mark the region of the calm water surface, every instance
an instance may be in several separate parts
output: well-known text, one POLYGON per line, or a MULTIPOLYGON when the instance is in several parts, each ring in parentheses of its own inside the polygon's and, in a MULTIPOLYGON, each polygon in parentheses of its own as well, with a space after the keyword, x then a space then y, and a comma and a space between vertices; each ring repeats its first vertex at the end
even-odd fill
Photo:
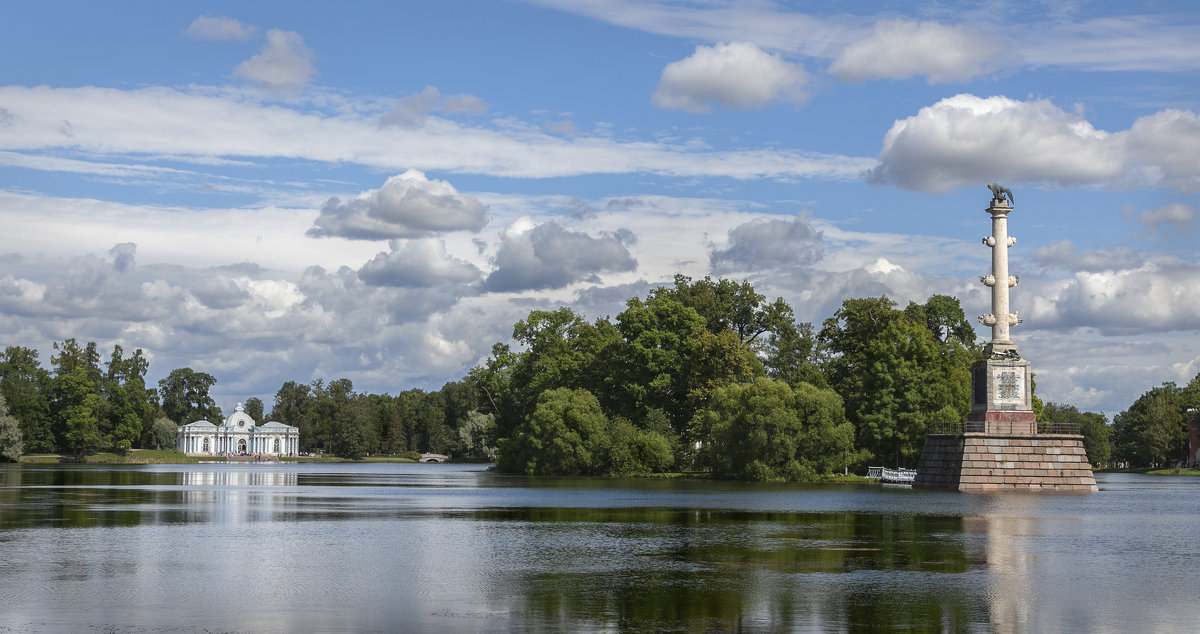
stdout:
POLYGON ((474 466, 377 464, 213 465, 103 467, 13 466, 0 468, 0 632, 264 632, 753 631, 1200 632, 1200 478, 1098 474, 1101 492, 1091 495, 972 495, 864 485, 761 485, 688 481, 532 479, 495 474, 474 466))

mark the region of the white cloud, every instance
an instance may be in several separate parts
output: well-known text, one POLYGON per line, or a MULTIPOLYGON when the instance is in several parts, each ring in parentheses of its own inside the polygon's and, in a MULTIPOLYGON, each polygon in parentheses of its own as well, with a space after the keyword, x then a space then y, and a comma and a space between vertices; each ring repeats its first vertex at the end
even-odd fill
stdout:
POLYGON ((598 273, 634 271, 638 264, 627 248, 628 234, 607 234, 595 238, 584 233, 567 230, 553 220, 530 228, 527 220, 520 220, 507 230, 495 258, 496 269, 487 277, 487 289, 494 292, 506 292, 558 288, 583 280, 598 281, 598 273))
POLYGON ((250 59, 238 65, 234 70, 235 74, 271 91, 284 92, 293 92, 305 87, 316 71, 312 64, 313 52, 305 46, 302 36, 295 32, 272 29, 267 32, 267 42, 259 53, 250 59))
POLYGON ((435 237, 413 240, 392 240, 390 252, 381 252, 360 269, 357 275, 367 284, 375 286, 415 287, 429 287, 462 284, 472 284, 483 279, 479 269, 465 260, 448 255, 445 242, 435 237))
POLYGON ((945 191, 966 185, 998 181, 1042 184, 1060 187, 1087 186, 1119 187, 1144 186, 1193 188, 1200 185, 1200 123, 1193 112, 1165 111, 1137 119, 1129 131, 1114 133, 1099 130, 1081 116, 1061 110, 1047 100, 1020 101, 998 96, 984 98, 962 93, 921 109, 915 116, 896 121, 884 137, 879 164, 868 176, 872 182, 925 191, 945 191))
POLYGON ((424 174, 416 170, 408 170, 402 174, 391 177, 378 189, 362 193, 355 199, 343 202, 336 197, 330 199, 321 207, 321 213, 308 233, 312 236, 337 236, 356 239, 382 239, 420 236, 424 234, 463 230, 478 232, 486 224, 486 206, 472 196, 460 194, 453 186, 442 180, 428 180, 424 174))
POLYGON ((1136 161, 1135 169, 1141 172, 1142 180, 1190 191, 1200 190, 1200 116, 1193 112, 1175 109, 1168 109, 1137 119, 1126 134, 1131 161, 1136 161))
POLYGON ((253 38, 258 32, 258 27, 244 24, 237 20, 222 16, 213 17, 207 16, 202 16, 195 19, 186 30, 187 35, 199 39, 207 40, 226 41, 234 40, 241 41, 247 41, 253 38))
POLYGON ((164 87, 123 90, 97 87, 67 88, 0 86, 0 101, 14 119, 5 135, 0 136, 0 148, 16 152, 44 152, 54 149, 101 154, 147 154, 163 158, 221 160, 233 157, 290 158, 336 163, 347 162, 387 170, 421 169, 525 178, 643 172, 680 177, 717 175, 730 178, 792 178, 853 179, 876 164, 875 159, 787 150, 712 151, 662 142, 625 142, 608 137, 580 136, 565 139, 524 127, 470 127, 429 115, 419 130, 380 126, 377 111, 363 116, 342 111, 332 115, 275 104, 265 105, 240 95, 201 89, 189 93, 164 87))
POLYGON ((1082 252, 1078 251, 1070 240, 1063 240, 1054 244, 1034 249, 1030 255, 1032 261, 1045 267, 1073 272, 1097 272, 1139 268, 1145 263, 1144 254, 1128 247, 1119 247, 1109 250, 1091 250, 1082 252))
POLYGON ((741 271, 802 267, 810 266, 822 258, 825 250, 822 233, 811 225, 811 214, 806 213, 791 219, 769 218, 757 218, 728 231, 728 246, 723 249, 714 249, 710 256, 713 272, 720 274, 741 271))
POLYGON ((125 273, 135 266, 136 243, 130 242, 116 244, 108 253, 113 259, 113 266, 115 270, 121 273, 125 273))
POLYGON ((1161 262, 1147 262, 1136 268, 1079 271, 1071 278, 1059 281, 1042 281, 1022 279, 1027 308, 1021 315, 1030 323, 1036 323, 1038 328, 1066 330, 1089 327, 1105 335, 1139 334, 1200 329, 1200 294, 1194 292, 1200 282, 1200 266, 1174 261, 1161 262))
POLYGON ((801 66, 784 61, 780 55, 766 53, 752 42, 732 42, 709 46, 697 46, 694 53, 685 59, 668 64, 663 71, 653 99, 655 105, 662 108, 681 109, 690 112, 708 112, 713 104, 736 109, 760 108, 774 101, 801 103, 807 98, 803 90, 807 80, 807 74, 801 66))
MULTIPOLYGON (((1200 33, 1193 21, 1131 12, 1073 20, 1074 6, 1068 3, 1066 11, 1049 19, 1021 3, 983 5, 985 9, 967 14, 971 21, 953 28, 979 31, 983 47, 992 49, 1000 39, 1006 42, 1003 54, 990 59, 999 68, 1043 67, 1049 65, 1088 70, 1123 71, 1188 71, 1200 68, 1200 33)), ((542 4, 640 31, 709 42, 730 41, 754 42, 760 46, 819 59, 838 59, 848 42, 880 43, 877 24, 892 21, 888 16, 855 16, 843 11, 825 17, 793 10, 771 2, 740 3, 708 2, 691 5, 663 0, 536 0, 542 4)), ((949 66, 968 67, 977 54, 958 46, 950 50, 960 61, 949 66)), ((936 71, 947 66, 944 61, 929 59, 930 68, 936 71)), ((926 41, 940 39, 936 33, 916 31, 926 41)), ((917 52, 926 53, 929 48, 922 43, 917 52)), ((909 50, 902 42, 900 51, 909 50)))
POLYGON ((1195 227, 1200 210, 1182 203, 1173 203, 1164 206, 1143 211, 1137 216, 1137 222, 1148 227, 1151 233, 1162 233, 1168 236, 1189 235, 1195 227))
POLYGON ((877 22, 870 36, 850 43, 839 53, 830 66, 831 72, 843 81, 858 82, 876 78, 905 79, 916 76, 925 76, 930 83, 964 80, 988 71, 994 59, 1005 50, 1000 42, 969 27, 947 25, 936 22, 923 22, 904 20, 882 20, 877 22))
POLYGON ((436 87, 429 86, 420 92, 408 95, 397 100, 392 110, 381 117, 380 124, 384 126, 395 126, 406 129, 416 129, 423 125, 429 112, 461 113, 476 115, 486 113, 487 104, 481 99, 472 95, 464 94, 443 96, 436 87))

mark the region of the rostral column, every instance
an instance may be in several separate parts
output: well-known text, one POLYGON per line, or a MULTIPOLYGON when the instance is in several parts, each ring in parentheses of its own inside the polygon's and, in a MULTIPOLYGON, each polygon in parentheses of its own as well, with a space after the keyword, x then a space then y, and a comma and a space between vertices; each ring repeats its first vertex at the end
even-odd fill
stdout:
POLYGON ((1018 277, 1009 274, 1008 250, 1017 240, 1007 234, 1007 216, 1012 210, 1012 192, 1007 188, 993 183, 989 188, 994 195, 987 211, 992 216, 992 235, 984 238, 981 242, 992 249, 992 273, 981 278, 981 282, 992 289, 992 313, 979 316, 980 322, 992 328, 992 339, 985 349, 986 359, 972 367, 972 410, 968 418, 968 427, 973 431, 1010 434, 1036 434, 1035 414, 1032 410, 1030 363, 1021 357, 1009 334, 1010 328, 1020 323, 1017 313, 1010 312, 1009 289, 1018 284, 1018 277))

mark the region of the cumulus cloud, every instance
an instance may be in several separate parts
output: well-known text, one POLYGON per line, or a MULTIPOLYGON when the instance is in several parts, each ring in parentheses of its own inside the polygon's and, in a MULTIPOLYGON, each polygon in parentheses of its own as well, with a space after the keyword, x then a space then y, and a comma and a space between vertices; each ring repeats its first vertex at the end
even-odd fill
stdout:
POLYGON ((806 97, 803 89, 807 81, 807 74, 801 66, 787 62, 777 54, 769 54, 750 42, 733 42, 707 46, 697 46, 694 53, 685 59, 668 64, 663 71, 653 98, 654 106, 700 113, 709 111, 712 105, 738 109, 759 108, 776 101, 802 103, 806 97))
POLYGON ((1127 167, 1122 145, 1112 134, 1096 129, 1081 116, 1063 111, 1046 100, 1019 101, 1000 96, 985 98, 961 93, 923 108, 914 116, 895 122, 885 136, 879 158, 881 164, 868 174, 868 180, 878 184, 891 184, 906 189, 930 191, 947 191, 963 185, 992 182, 1029 182, 1068 186, 1111 183, 1121 178, 1127 167))
POLYGON ((380 118, 381 126, 394 126, 406 129, 418 129, 424 124, 427 114, 435 111, 478 115, 487 112, 486 102, 470 94, 449 95, 443 96, 436 87, 428 86, 422 91, 398 99, 392 110, 380 118))
POLYGON ((368 191, 351 200, 343 201, 337 197, 330 198, 323 206, 313 226, 307 233, 311 236, 336 236, 354 239, 383 239, 419 237, 427 234, 461 230, 478 231, 486 224, 486 206, 474 197, 460 193, 449 183, 439 180, 429 180, 421 171, 409 170, 401 174, 391 177, 379 189, 368 191))
POLYGON ((116 244, 113 248, 108 251, 113 260, 113 266, 115 270, 121 273, 125 273, 135 266, 135 261, 136 243, 127 242, 116 244))
POLYGON ((1133 169, 1140 172, 1140 180, 1191 191, 1200 190, 1200 116, 1193 112, 1175 109, 1168 109, 1137 119, 1125 135, 1131 160, 1134 164, 1133 169))
POLYGON ((1074 272, 1079 271, 1091 272, 1120 270, 1141 267, 1146 259, 1141 253, 1127 247, 1120 247, 1109 250, 1078 251, 1070 240, 1063 240, 1051 245, 1035 249, 1030 255, 1032 261, 1048 269, 1060 269, 1074 272))
POLYGON ((486 285, 489 291, 503 292, 558 288, 583 280, 597 280, 598 273, 632 271, 638 264, 627 248, 631 233, 603 234, 599 237, 568 230, 552 221, 535 226, 525 219, 516 223, 506 231, 494 260, 496 268, 487 278, 486 285))
POLYGON ((924 75, 930 83, 964 80, 987 71, 991 61, 1005 50, 1001 43, 968 27, 946 25, 936 22, 922 22, 903 20, 882 20, 877 22, 871 34, 846 46, 831 63, 830 71, 844 81, 859 82, 878 78, 901 79, 924 75))
POLYGON ((316 72, 312 64, 314 53, 305 46, 302 36, 295 32, 272 29, 267 32, 267 42, 259 53, 250 59, 238 65, 234 70, 235 75, 242 77, 268 90, 280 92, 294 92, 304 87, 316 72))
POLYGON ((1041 328, 1074 330, 1083 327, 1092 327, 1104 335, 1113 335, 1200 329, 1200 294, 1195 292, 1195 283, 1200 277, 1200 267, 1193 264, 1176 262, 1156 263, 1149 262, 1132 269, 1112 269, 1077 272, 1072 279, 1033 285, 1028 291, 1033 298, 1026 320, 1041 328))
POLYGON ((211 277, 192 284, 188 289, 189 293, 207 308, 218 310, 236 308, 247 302, 250 298, 250 294, 231 279, 226 277, 211 277))
POLYGON ((710 258, 713 271, 720 274, 739 271, 801 267, 809 266, 823 258, 825 247, 822 234, 811 225, 811 214, 806 213, 792 219, 757 218, 727 231, 729 247, 712 251, 710 258))
POLYGON ((248 41, 258 33, 258 27, 244 24, 237 20, 222 16, 213 17, 202 16, 195 19, 185 31, 187 35, 197 39, 223 41, 248 41))
POLYGON ((471 284, 482 280, 481 271, 473 264, 448 254, 444 240, 433 238, 391 241, 391 252, 381 252, 358 271, 359 278, 369 285, 401 287, 428 287, 471 284))
POLYGON ((1143 211, 1137 216, 1137 223, 1145 225, 1152 234, 1161 233, 1169 236, 1190 234, 1196 226, 1197 216, 1200 215, 1200 210, 1182 203, 1173 203, 1164 206, 1143 211))

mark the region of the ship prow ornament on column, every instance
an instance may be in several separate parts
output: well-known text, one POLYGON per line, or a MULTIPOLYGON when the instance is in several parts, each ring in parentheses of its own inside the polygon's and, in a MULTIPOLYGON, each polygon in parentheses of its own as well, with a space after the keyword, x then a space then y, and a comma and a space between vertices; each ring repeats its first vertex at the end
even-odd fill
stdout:
POLYGON ((985 349, 985 359, 972 367, 972 409, 961 433, 928 434, 913 487, 948 489, 973 492, 1007 490, 1095 492, 1097 487, 1079 434, 1039 434, 1032 404, 1031 368, 1010 337, 1010 329, 1021 323, 1016 312, 1009 312, 1009 290, 1017 285, 1018 277, 1009 274, 1008 251, 1017 241, 1008 235, 1007 219, 1013 208, 1012 190, 997 184, 989 184, 993 199, 987 210, 992 220, 992 234, 981 241, 992 250, 992 273, 979 279, 992 290, 992 313, 980 316, 980 322, 991 327, 992 337, 985 349))

